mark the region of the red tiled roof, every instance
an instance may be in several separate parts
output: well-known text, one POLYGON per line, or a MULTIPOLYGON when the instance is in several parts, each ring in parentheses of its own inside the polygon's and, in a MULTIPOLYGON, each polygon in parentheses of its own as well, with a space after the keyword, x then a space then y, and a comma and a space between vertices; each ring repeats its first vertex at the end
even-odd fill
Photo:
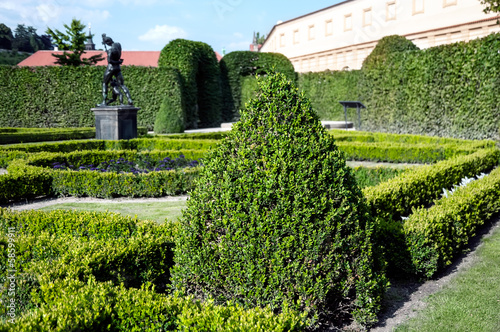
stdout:
MULTIPOLYGON (((160 55, 160 51, 122 51, 123 66, 131 65, 138 66, 145 66, 158 67, 158 60, 160 55)), ((31 67, 40 66, 56 66, 55 62, 56 58, 51 55, 54 54, 63 54, 63 51, 38 51, 19 63, 18 66, 27 66, 31 67)), ((100 54, 106 59, 97 63, 98 66, 107 66, 106 52, 102 51, 86 51, 82 57, 85 58, 100 54)), ((218 52, 214 52, 218 62, 223 58, 218 52)))
MULTIPOLYGON (((126 66, 129 65, 158 67, 158 60, 160 55, 160 51, 122 51, 122 56, 120 57, 124 60, 122 65, 126 66)), ((63 54, 63 51, 38 51, 19 63, 18 66, 56 66, 55 62, 56 58, 51 55, 54 54, 63 54)), ((106 59, 96 63, 100 66, 107 66, 106 53, 103 51, 86 51, 82 57, 85 58, 100 54, 106 59)))

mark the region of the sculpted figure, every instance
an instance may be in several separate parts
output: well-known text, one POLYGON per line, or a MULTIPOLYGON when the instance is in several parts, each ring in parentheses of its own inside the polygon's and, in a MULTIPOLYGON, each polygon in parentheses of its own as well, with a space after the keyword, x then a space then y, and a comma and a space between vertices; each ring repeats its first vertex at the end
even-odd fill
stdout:
POLYGON ((122 52, 120 43, 115 42, 109 37, 103 34, 103 43, 106 50, 108 63, 104 76, 102 86, 102 90, 103 102, 97 106, 105 106, 116 100, 116 96, 121 96, 120 101, 122 104, 123 97, 119 91, 122 90, 127 98, 129 105, 133 105, 129 90, 125 85, 121 70, 121 65, 123 61, 121 58, 121 52, 122 52), (114 97, 111 101, 107 102, 108 86, 112 81, 113 93, 114 97), (109 46, 109 49, 106 47, 109 46))

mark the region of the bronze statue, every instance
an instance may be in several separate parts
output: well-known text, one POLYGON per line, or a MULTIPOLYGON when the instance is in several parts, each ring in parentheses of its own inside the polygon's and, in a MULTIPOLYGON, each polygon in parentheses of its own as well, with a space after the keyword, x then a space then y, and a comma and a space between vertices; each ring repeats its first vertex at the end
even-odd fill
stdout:
POLYGON ((121 47, 120 43, 115 42, 109 37, 104 34, 102 36, 104 45, 107 55, 108 65, 104 74, 102 86, 102 91, 103 99, 102 103, 97 105, 101 107, 109 104, 115 101, 118 95, 120 98, 120 103, 123 104, 123 96, 120 91, 121 88, 128 100, 128 105, 133 105, 129 90, 124 84, 124 80, 122 75, 120 66, 124 60, 121 57, 121 47), (108 86, 110 82, 113 88, 113 99, 107 102, 108 86), (105 45, 110 46, 109 50, 105 45))

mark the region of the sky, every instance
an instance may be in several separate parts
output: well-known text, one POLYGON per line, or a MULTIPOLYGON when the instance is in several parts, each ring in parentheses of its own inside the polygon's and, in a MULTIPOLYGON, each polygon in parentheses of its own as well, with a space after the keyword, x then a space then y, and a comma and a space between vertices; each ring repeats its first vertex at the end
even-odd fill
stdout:
POLYGON ((104 32, 116 42, 120 42, 123 50, 159 51, 171 40, 180 38, 207 43, 216 51, 222 54, 223 50, 227 53, 238 50, 248 50, 255 31, 267 35, 278 21, 285 21, 342 2, 343 0, 286 1, 282 0, 120 0, 0 0, 0 23, 4 23, 14 31, 18 24, 35 27, 39 35, 45 34, 47 27, 64 31, 64 24, 70 24, 72 19, 76 18, 86 25, 90 24, 96 48, 102 48, 101 36, 104 32))

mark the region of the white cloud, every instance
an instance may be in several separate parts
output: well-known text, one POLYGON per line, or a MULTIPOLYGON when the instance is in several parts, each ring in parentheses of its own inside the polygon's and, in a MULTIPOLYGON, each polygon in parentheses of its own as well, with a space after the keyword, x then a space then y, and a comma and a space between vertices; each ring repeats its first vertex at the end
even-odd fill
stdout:
POLYGON ((242 38, 245 36, 241 33, 237 32, 236 32, 232 34, 234 35, 232 36, 234 36, 241 39, 242 38))
POLYGON ((165 44, 174 39, 179 38, 186 38, 188 33, 181 28, 172 26, 164 25, 156 25, 155 28, 151 29, 143 35, 139 36, 139 40, 144 41, 153 42, 159 44, 165 44))

